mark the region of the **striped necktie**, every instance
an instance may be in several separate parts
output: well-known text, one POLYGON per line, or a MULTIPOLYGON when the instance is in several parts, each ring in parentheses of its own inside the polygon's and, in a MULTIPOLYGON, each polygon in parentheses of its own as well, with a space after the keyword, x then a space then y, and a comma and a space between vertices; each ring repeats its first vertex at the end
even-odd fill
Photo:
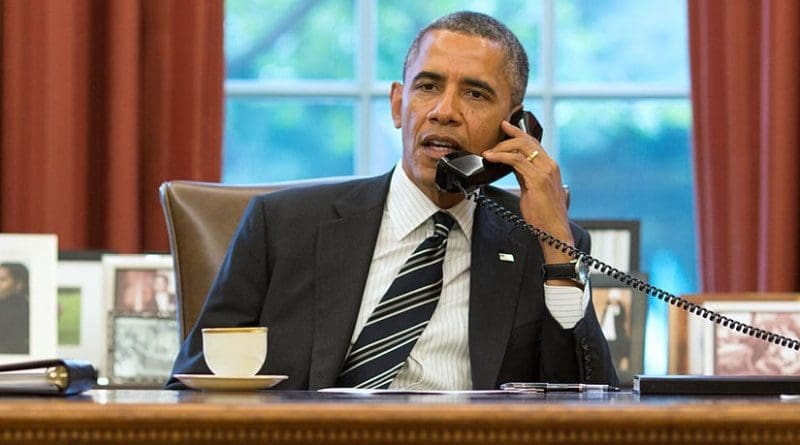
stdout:
POLYGON ((395 279, 370 316, 346 359, 336 385, 342 387, 371 388, 387 388, 403 366, 410 352, 427 325, 437 305, 442 289, 443 275, 442 268, 448 235, 456 220, 445 212, 439 211, 434 215, 435 233, 420 244, 405 263, 395 279))

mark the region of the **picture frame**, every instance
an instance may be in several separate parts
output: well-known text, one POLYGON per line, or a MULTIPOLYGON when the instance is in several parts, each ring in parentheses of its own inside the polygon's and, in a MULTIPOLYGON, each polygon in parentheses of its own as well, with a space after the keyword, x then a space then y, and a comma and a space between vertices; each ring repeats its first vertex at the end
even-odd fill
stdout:
POLYGON ((175 278, 172 257, 166 254, 102 254, 105 305, 109 308, 107 323, 107 338, 106 375, 111 385, 141 385, 153 387, 163 385, 169 374, 179 346, 179 337, 176 313, 177 301, 175 290, 175 278))
POLYGON ((179 349, 178 323, 176 317, 154 316, 142 316, 114 313, 109 313, 109 350, 107 372, 109 383, 113 385, 123 385, 127 384, 160 387, 166 382, 170 375, 172 366, 179 349))
MULTIPOLYGON (((647 296, 644 292, 632 288, 610 277, 600 274, 591 274, 592 301, 598 320, 611 350, 612 357, 620 382, 621 386, 632 386, 634 375, 644 373, 644 350, 645 326, 648 305, 647 296)), ((639 273, 631 274, 640 279, 644 279, 644 275, 639 273)))
POLYGON ((176 317, 177 299, 173 261, 171 255, 161 254, 103 254, 102 259, 104 274, 106 306, 116 313, 143 316, 176 317))
POLYGON ((592 242, 592 256, 624 272, 638 272, 640 268, 640 222, 636 220, 576 220, 575 222, 590 233, 592 242))
MULTIPOLYGON (((800 352, 712 323, 706 322, 703 326, 703 374, 717 375, 800 375, 800 352)), ((734 320, 790 338, 800 339, 800 302, 763 301, 749 302, 707 302, 706 307, 734 320)))
POLYGON ((0 338, 0 363, 8 363, 27 360, 51 358, 56 355, 57 346, 56 319, 56 271, 58 244, 57 236, 50 234, 0 234, 0 324, 3 334, 0 338))
POLYGON ((80 359, 89 361, 96 367, 100 376, 104 377, 107 346, 106 320, 109 308, 104 297, 103 267, 100 252, 69 251, 59 253, 57 284, 58 306, 58 356, 62 358, 80 359))
MULTIPOLYGON (((668 370, 670 374, 705 374, 709 369, 706 364, 706 351, 711 351, 714 347, 707 346, 705 329, 709 326, 713 327, 714 323, 696 315, 690 315, 688 312, 670 304, 668 315, 669 321, 669 343, 668 370)), ((680 296, 686 300, 710 309, 714 307, 729 308, 730 303, 755 306, 765 303, 793 303, 800 302, 800 293, 754 292, 743 292, 741 293, 715 293, 691 294, 680 296)))

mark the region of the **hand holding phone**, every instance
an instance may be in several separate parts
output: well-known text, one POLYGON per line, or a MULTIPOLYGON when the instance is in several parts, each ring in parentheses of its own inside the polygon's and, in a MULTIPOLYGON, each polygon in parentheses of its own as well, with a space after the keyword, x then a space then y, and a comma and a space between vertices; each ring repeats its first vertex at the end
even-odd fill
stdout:
MULTIPOLYGON (((457 151, 444 156, 438 161, 435 181, 438 187, 445 192, 456 193, 464 191, 471 192, 476 188, 495 181, 510 173, 513 169, 510 165, 490 162, 478 155, 464 151, 457 151)), ((540 142, 544 130, 534 115, 530 112, 520 108, 509 118, 509 122, 520 128, 540 142)))

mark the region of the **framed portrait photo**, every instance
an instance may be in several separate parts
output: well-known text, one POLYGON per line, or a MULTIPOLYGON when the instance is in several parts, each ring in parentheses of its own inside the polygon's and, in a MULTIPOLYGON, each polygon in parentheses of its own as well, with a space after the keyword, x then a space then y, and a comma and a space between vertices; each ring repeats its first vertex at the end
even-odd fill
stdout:
POLYGON ((178 328, 176 317, 138 316, 113 313, 109 315, 109 327, 112 334, 109 343, 107 374, 111 384, 140 384, 162 386, 168 378, 179 347, 178 328))
MULTIPOLYGON (((645 324, 647 309, 647 296, 642 292, 627 286, 605 275, 593 274, 591 278, 592 300, 603 333, 608 343, 621 385, 628 386, 632 385, 634 375, 643 373, 644 365, 644 346, 645 324)), ((642 274, 634 274, 637 278, 644 279, 642 274)))
POLYGON ((51 358, 56 355, 57 338, 56 329, 56 287, 57 239, 56 235, 36 234, 0 234, 0 331, 0 363, 4 363, 34 359, 51 358))
POLYGON ((107 350, 106 320, 109 308, 103 296, 103 270, 100 254, 91 255, 68 252, 60 255, 58 265, 57 289, 58 307, 58 356, 62 358, 82 359, 92 362, 101 374, 105 371, 105 362, 107 350))
MULTIPOLYGON (((724 374, 737 373, 745 367, 755 369, 755 364, 745 364, 745 354, 761 355, 769 344, 767 342, 733 332, 706 319, 671 305, 669 309, 669 374, 724 374), (739 368, 730 366, 725 362, 735 356, 742 361, 739 368)), ((789 323, 794 319, 790 312, 794 310, 800 312, 800 294, 796 293, 742 292, 744 293, 712 293, 683 295, 682 298, 739 321, 770 331, 777 329, 779 334, 796 338, 789 323)), ((780 352, 786 354, 789 350, 780 352)))
POLYGON ((145 316, 175 317, 177 305, 175 279, 171 255, 129 255, 107 254, 102 256, 107 305, 116 313, 121 314, 145 316))

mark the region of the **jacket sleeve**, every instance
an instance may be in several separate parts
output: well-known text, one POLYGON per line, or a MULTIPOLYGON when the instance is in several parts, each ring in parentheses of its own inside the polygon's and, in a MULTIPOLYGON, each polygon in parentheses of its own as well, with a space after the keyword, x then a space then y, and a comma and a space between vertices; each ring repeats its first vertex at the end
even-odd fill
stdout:
MULTIPOLYGON (((616 386, 619 382, 608 345, 600 326, 592 303, 590 300, 583 318, 571 329, 564 329, 550 316, 546 317, 543 323, 543 338, 548 339, 543 346, 542 368, 541 373, 543 378, 549 381, 566 382, 602 383, 616 386), (559 364, 553 361, 558 358, 559 364)), ((583 252, 590 252, 591 244, 589 233, 575 224, 571 224, 576 247, 583 252)))
MULTIPOLYGON (((608 344, 602 332, 591 298, 583 318, 573 329, 574 345, 575 354, 578 362, 579 381, 589 383, 603 383, 617 386, 619 383, 608 344)), ((586 253, 591 253, 591 240, 588 232, 574 225, 573 230, 576 241, 576 247, 586 253)))

